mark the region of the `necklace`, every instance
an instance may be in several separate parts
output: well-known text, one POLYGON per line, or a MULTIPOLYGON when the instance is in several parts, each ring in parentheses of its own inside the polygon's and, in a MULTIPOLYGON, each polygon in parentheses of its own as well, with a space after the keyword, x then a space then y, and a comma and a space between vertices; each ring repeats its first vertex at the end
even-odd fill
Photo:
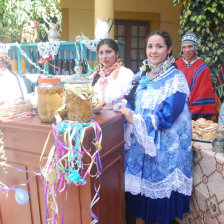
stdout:
POLYGON ((170 71, 174 69, 174 66, 172 66, 169 68, 164 72, 160 73, 153 78, 151 79, 147 77, 149 76, 142 76, 144 77, 140 80, 139 84, 142 88, 146 88, 147 86, 152 84, 168 76, 169 74, 170 76, 170 71))
POLYGON ((149 71, 153 74, 157 74, 162 72, 171 65, 175 62, 175 59, 172 55, 171 57, 161 63, 157 65, 153 64, 148 60, 147 59, 143 61, 143 66, 139 69, 142 71, 146 71, 146 66, 148 66, 149 67, 151 71, 149 71))

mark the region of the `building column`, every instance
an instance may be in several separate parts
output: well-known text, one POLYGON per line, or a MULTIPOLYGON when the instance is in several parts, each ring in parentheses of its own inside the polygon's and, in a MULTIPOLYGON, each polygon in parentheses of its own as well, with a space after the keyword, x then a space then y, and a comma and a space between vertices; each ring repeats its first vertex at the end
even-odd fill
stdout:
MULTIPOLYGON (((114 0, 95 0, 95 14, 94 12, 95 25, 96 27, 96 19, 107 20, 110 18, 113 18, 114 20, 114 0)), ((113 25, 109 35, 111 39, 114 39, 114 25, 113 25)), ((109 21, 109 26, 111 25, 111 21, 109 21)))

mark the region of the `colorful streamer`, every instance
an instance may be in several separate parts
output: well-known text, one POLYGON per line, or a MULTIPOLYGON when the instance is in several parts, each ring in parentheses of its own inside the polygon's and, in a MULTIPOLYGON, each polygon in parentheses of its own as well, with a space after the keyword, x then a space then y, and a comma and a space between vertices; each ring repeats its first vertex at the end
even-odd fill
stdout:
POLYGON ((5 151, 4 146, 3 134, 1 130, 0 131, 0 166, 4 167, 3 168, 3 170, 6 174, 7 173, 6 168, 8 166, 7 163, 7 159, 5 151))
MULTIPOLYGON (((45 165, 41 169, 42 175, 44 176, 45 184, 46 217, 46 223, 51 223, 56 224, 59 217, 56 192, 60 193, 66 190, 68 185, 73 184, 80 186, 86 184, 86 178, 88 174, 95 177, 95 183, 94 187, 96 192, 91 204, 91 214, 93 218, 92 224, 99 222, 97 216, 93 213, 92 209, 94 205, 100 198, 99 192, 100 186, 100 176, 102 169, 100 158, 100 154, 102 138, 101 130, 97 122, 93 121, 87 123, 83 123, 68 121, 63 121, 53 127, 48 136, 40 159, 41 163, 45 165), (95 136, 90 145, 90 149, 86 149, 83 144, 86 130, 91 127, 94 129, 95 136), (45 151, 51 134, 52 132, 56 143, 52 147, 47 157, 44 157, 45 151), (90 164, 85 164, 83 160, 83 156, 90 156, 90 164), (96 165, 96 173, 92 175, 91 170, 94 165, 96 165)), ((63 224, 64 211, 62 212, 61 216, 63 224)))

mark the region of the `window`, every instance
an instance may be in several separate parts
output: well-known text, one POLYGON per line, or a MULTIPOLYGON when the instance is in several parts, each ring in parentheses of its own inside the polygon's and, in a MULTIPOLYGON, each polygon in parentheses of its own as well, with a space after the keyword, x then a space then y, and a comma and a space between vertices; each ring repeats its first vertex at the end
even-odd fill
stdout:
POLYGON ((125 66, 129 68, 135 73, 140 69, 138 68, 142 65, 142 61, 146 58, 145 49, 146 44, 145 41, 147 36, 149 32, 149 22, 145 21, 135 21, 119 20, 115 20, 115 39, 118 40, 125 41, 125 66))

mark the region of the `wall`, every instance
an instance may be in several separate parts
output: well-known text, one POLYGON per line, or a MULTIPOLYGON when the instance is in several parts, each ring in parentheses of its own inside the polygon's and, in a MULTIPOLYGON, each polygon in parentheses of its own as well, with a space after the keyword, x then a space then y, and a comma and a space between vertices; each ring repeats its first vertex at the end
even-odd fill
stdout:
POLYGON ((92 39, 94 38, 94 0, 61 0, 61 7, 63 8, 67 8, 68 10, 68 24, 62 24, 62 29, 66 29, 67 26, 69 31, 67 37, 64 37, 64 40, 70 41, 74 41, 74 40, 76 36, 81 34, 82 33, 92 39))
MULTIPOLYGON (((173 41, 174 48, 173 52, 175 57, 178 57, 180 50, 180 38, 177 33, 180 28, 178 22, 181 5, 173 6, 171 0, 114 0, 115 17, 116 19, 116 15, 119 15, 124 11, 130 15, 134 12, 142 13, 144 18, 144 13, 148 15, 146 18, 148 18, 155 14, 160 15, 155 18, 159 18, 158 25, 154 19, 153 24, 154 24, 152 28, 156 28, 158 27, 167 31, 171 34, 173 41)), ((94 16, 94 0, 62 0, 61 3, 62 8, 67 8, 68 16, 65 12, 65 16, 67 16, 68 24, 63 24, 62 29, 66 30, 66 27, 68 27, 68 32, 67 36, 68 37, 64 36, 64 40, 74 41, 76 35, 80 35, 82 33, 92 39, 94 38, 94 23, 95 25, 94 16)), ((135 19, 132 17, 128 17, 128 19, 135 19)))
POLYGON ((178 21, 179 19, 179 14, 181 6, 181 4, 178 4, 178 5, 174 7, 171 0, 119 0, 115 0, 115 12, 116 10, 123 11, 138 12, 159 13, 160 15, 160 29, 166 30, 167 31, 171 34, 173 42, 174 49, 173 52, 174 56, 177 57, 180 51, 180 38, 177 33, 180 28, 178 21))

